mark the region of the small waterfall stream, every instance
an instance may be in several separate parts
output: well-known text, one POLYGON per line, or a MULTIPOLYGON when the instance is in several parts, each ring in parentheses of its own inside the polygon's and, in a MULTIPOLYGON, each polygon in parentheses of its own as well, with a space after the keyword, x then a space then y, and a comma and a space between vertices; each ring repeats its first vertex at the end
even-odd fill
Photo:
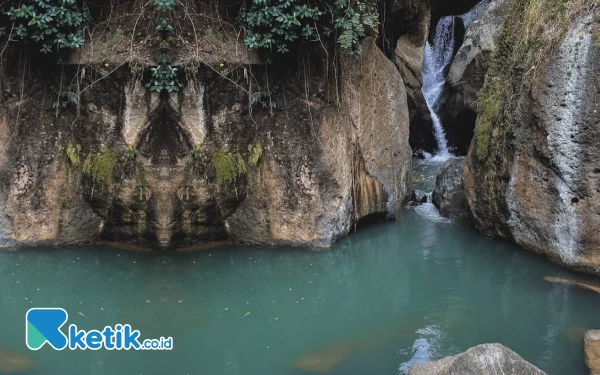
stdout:
POLYGON ((444 129, 438 114, 439 101, 443 92, 449 68, 454 56, 457 43, 463 43, 456 40, 455 31, 457 26, 456 23, 460 22, 466 31, 469 26, 480 14, 486 7, 490 0, 484 0, 470 11, 462 15, 456 16, 447 16, 440 19, 436 27, 433 42, 433 44, 427 43, 425 47, 422 70, 423 78, 423 82, 422 91, 428 107, 431 114, 437 147, 436 159, 446 160, 453 155, 448 146, 444 129))

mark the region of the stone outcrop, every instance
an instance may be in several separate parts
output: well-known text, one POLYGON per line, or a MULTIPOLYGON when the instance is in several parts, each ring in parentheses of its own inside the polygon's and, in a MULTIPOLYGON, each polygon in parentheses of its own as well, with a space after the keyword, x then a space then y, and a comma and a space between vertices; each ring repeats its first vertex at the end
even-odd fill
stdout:
POLYGON ((508 10, 508 0, 492 0, 479 18, 475 19, 467 29, 463 42, 455 56, 449 70, 445 88, 441 98, 439 112, 446 131, 446 135, 450 144, 456 147, 459 154, 465 155, 468 151, 473 135, 477 111, 477 96, 483 85, 493 52, 496 48, 496 41, 500 33, 502 25, 508 10))
POLYGON ((585 360, 587 365, 590 370, 590 375, 596 375, 600 374, 600 330, 588 330, 584 335, 585 360))
POLYGON ((434 205, 438 208, 442 216, 450 218, 470 218, 470 212, 464 190, 463 177, 463 171, 465 163, 465 157, 449 158, 444 164, 436 179, 436 186, 433 192, 432 197, 434 205))
POLYGON ((405 83, 410 120, 410 143, 413 148, 421 148, 432 153, 436 145, 434 136, 431 116, 421 89, 423 84, 422 69, 425 45, 429 34, 431 18, 431 6, 429 1, 397 1, 392 3, 389 20, 386 24, 388 28, 389 39, 397 43, 389 48, 393 51, 393 59, 405 83))
MULTIPOLYGON (((269 80, 285 82, 269 97, 251 107, 247 84, 236 85, 210 69, 200 68, 179 93, 150 93, 139 76, 124 67, 99 80, 89 68, 85 77, 79 65, 67 65, 63 74, 79 78, 84 89, 77 104, 62 99, 58 110, 48 110, 56 99, 41 75, 18 81, 16 68, 2 72, 3 97, 0 101, 1 182, 0 187, 0 244, 6 246, 62 245, 88 243, 101 239, 134 243, 163 249, 224 239, 246 243, 327 246, 348 232, 357 221, 372 214, 394 219, 408 198, 410 166, 409 127, 405 88, 398 70, 375 45, 373 38, 366 38, 361 57, 343 57, 339 71, 334 74, 326 59, 307 60, 294 75, 270 68, 269 80), (311 78, 304 76, 310 64, 311 78), (277 110, 270 111, 271 103, 276 102, 277 110)), ((249 65, 259 83, 264 82, 264 65, 249 65)), ((248 72, 241 68, 237 73, 242 83, 248 72)))
POLYGON ((597 88, 600 84, 600 51, 594 42, 593 15, 588 11, 570 16, 568 31, 551 56, 547 56, 544 67, 538 67, 532 85, 523 85, 518 96, 511 99, 518 102, 509 132, 500 128, 480 129, 481 139, 472 145, 464 173, 464 180, 467 198, 478 228, 485 233, 512 239, 518 244, 568 266, 592 273, 600 273, 600 196, 600 175, 598 147, 600 143, 600 95, 597 88), (481 156, 479 151, 488 149, 488 154, 481 156))
POLYGON ((453 356, 444 358, 440 360, 413 366, 409 369, 408 375, 477 375, 508 374, 531 375, 544 375, 545 373, 530 363, 526 361, 516 353, 509 349, 499 344, 483 344, 472 348, 463 353, 453 356))

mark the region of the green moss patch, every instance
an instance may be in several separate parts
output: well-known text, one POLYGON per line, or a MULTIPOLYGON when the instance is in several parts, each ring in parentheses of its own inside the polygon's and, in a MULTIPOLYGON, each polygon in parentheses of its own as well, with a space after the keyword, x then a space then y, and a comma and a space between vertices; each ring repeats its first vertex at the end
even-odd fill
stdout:
POLYGON ((231 183, 237 180, 241 176, 246 173, 246 163, 239 153, 226 152, 221 149, 213 154, 212 159, 218 181, 224 183, 231 183))

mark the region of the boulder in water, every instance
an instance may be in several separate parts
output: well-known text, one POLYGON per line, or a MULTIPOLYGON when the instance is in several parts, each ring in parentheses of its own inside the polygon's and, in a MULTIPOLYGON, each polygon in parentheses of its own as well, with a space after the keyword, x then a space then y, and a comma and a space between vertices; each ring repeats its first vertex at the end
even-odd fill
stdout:
POLYGON ((436 186, 432 196, 433 202, 439 210, 442 216, 452 218, 470 218, 471 214, 465 194, 462 176, 465 163, 464 157, 449 158, 444 164, 436 179, 436 186))
POLYGON ((443 359, 413 366, 409 370, 408 375, 476 375, 499 374, 540 375, 544 375, 545 373, 533 365, 526 361, 516 353, 509 349, 499 344, 483 344, 472 348, 463 353, 457 355, 444 358, 443 359))
POLYGON ((590 375, 600 375, 600 330, 589 330, 584 334, 585 357, 586 363, 590 370, 590 375))
POLYGON ((424 191, 420 190, 414 190, 412 196, 412 201, 413 203, 420 204, 427 203, 428 198, 426 193, 424 191))

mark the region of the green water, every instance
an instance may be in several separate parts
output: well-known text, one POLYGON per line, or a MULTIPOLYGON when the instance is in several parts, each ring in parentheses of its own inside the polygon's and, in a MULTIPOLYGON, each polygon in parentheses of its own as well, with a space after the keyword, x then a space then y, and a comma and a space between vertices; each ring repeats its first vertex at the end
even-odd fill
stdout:
MULTIPOLYGON (((105 248, 60 250, 43 249, 0 254, 0 344, 33 358, 40 366, 30 374, 119 374, 261 374, 308 374, 308 362, 322 359, 331 374, 404 374, 410 365, 458 353, 479 343, 500 342, 550 374, 586 374, 581 336, 583 329, 600 328, 600 294, 543 280, 547 276, 586 278, 566 271, 509 244, 479 235, 473 229, 441 219, 431 205, 408 209, 398 221, 363 228, 328 251, 316 252, 296 249, 226 248, 184 253, 137 253, 105 248), (85 329, 96 329, 128 322, 146 338, 173 336, 173 351, 55 351, 47 346, 36 352, 27 350, 24 339, 25 313, 31 307, 64 307, 69 313, 69 322, 85 329), (293 365, 298 359, 313 353, 309 358, 293 365)), ((429 168, 417 165, 417 174, 429 168)))

